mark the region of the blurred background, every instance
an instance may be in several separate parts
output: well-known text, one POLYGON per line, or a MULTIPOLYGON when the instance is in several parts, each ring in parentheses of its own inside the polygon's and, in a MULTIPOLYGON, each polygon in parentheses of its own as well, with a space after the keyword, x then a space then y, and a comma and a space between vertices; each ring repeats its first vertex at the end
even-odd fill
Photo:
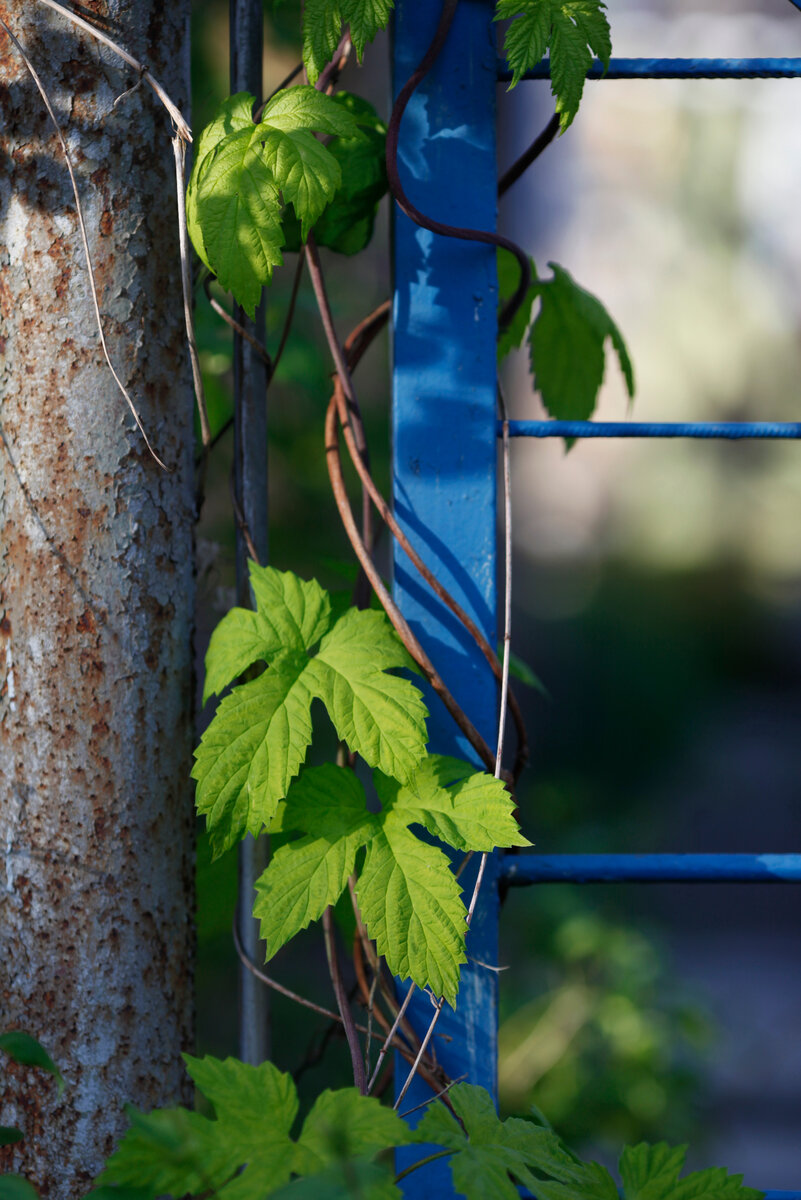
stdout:
MULTIPOLYGON (((590 442, 566 452, 562 443, 522 441, 513 446, 515 570, 514 648, 546 689, 522 688, 534 753, 519 796, 525 831, 541 851, 794 851, 801 832, 801 448, 791 443, 590 442)), ((501 1101, 504 1111, 524 1115, 536 1104, 573 1144, 611 1161, 624 1140, 691 1140, 694 1165, 724 1164, 754 1186, 795 1189, 801 1180, 801 896, 795 887, 548 887, 511 892, 502 921, 501 1101)), ((533 254, 541 275, 556 260, 607 305, 628 343, 639 381, 633 414, 643 420, 797 419, 801 350, 801 87, 797 81, 620 82, 588 82, 579 118, 503 200, 501 225, 533 254)), ((341 589, 350 583, 349 555, 329 498, 321 430, 330 368, 310 293, 303 285, 297 320, 270 397, 271 561, 341 589)), ((801 14, 785 0, 609 0, 615 54, 626 56, 801 56, 801 14)), ((236 865, 230 857, 212 864, 200 835, 198 1033, 200 1052, 236 1053, 236 964, 230 936, 236 865)), ((215 449, 199 531, 199 658, 213 626, 233 601, 233 528, 229 503, 230 434, 215 449)), ((347 1077, 346 1054, 325 1026, 279 999, 274 1000, 274 1059, 309 1093, 347 1077)), ((362 257, 326 259, 342 334, 388 294, 386 200, 373 244, 362 257)), ((194 5, 194 127, 199 130, 227 91, 227 2, 202 0, 194 5)), ((553 108, 547 83, 527 83, 510 93, 499 87, 500 167, 506 167, 545 124, 553 108)), ((388 345, 378 341, 360 368, 359 388, 379 484, 388 481, 388 345)), ((230 415, 230 337, 200 292, 197 313, 215 429, 230 415)), ((277 85, 298 61, 298 2, 289 0, 266 15, 265 91, 277 85)), ((320 931, 312 930, 272 962, 272 973, 309 996, 329 986, 317 970, 320 931)), ((388 113, 386 42, 379 40, 342 82, 388 113)), ((505 384, 513 416, 541 416, 522 353, 507 363, 505 384)), ((295 266, 289 254, 268 295, 268 345, 276 346, 295 266)), ((622 420, 628 407, 616 363, 610 359, 598 417, 622 420)), ((321 725, 317 751, 323 756, 330 733, 321 725)))

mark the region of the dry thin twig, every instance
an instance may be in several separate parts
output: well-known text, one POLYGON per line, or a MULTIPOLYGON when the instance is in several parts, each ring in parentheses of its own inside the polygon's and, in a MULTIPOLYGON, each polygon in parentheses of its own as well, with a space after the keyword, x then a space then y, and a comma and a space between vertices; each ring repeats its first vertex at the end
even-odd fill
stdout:
POLYGON ((192 142, 191 129, 179 109, 162 86, 142 63, 102 31, 56 0, 39 0, 40 3, 57 12, 71 22, 111 49, 122 59, 139 73, 143 81, 148 83, 170 115, 180 136, 187 142, 192 142))
MULTIPOLYGON (((62 148, 71 182, 84 252, 87 264, 89 283, 101 346, 106 363, 135 420, 149 452, 160 467, 167 471, 166 465, 156 453, 151 444, 135 406, 128 391, 114 368, 108 350, 104 332, 88 239, 77 182, 70 154, 62 131, 45 88, 22 45, 1 16, 0 24, 16 48, 42 99, 62 148)), ((40 0, 55 6, 54 0, 40 0)))
POLYGON ((172 140, 175 163, 182 287, 184 314, 188 346, 192 368, 195 395, 200 422, 204 456, 208 455, 211 443, 211 434, 193 319, 192 288, 191 268, 186 219, 185 192, 185 142, 177 134, 172 140))

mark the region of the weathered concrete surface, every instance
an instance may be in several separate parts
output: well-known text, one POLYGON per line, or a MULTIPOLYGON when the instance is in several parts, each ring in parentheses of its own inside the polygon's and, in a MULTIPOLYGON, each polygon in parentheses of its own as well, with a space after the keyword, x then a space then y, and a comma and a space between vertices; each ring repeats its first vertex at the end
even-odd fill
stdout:
MULTIPOLYGON (((155 448, 172 470, 166 474, 151 460, 101 357, 71 191, 60 148, 33 84, 5 34, 0 30, 0 444, 0 838, 5 861, 0 877, 0 1028, 23 1028, 41 1038, 63 1070, 68 1088, 60 1101, 46 1076, 0 1064, 0 1123, 22 1125, 26 1143, 0 1150, 0 1170, 21 1170, 49 1200, 81 1197, 124 1127, 123 1101, 146 1108, 178 1098, 184 1086, 179 1054, 191 1042, 191 802, 188 779, 191 744, 192 482, 192 403, 182 327, 169 120, 146 85, 111 109, 136 78, 108 51, 32 0, 0 0, 0 13, 23 42, 51 95, 76 165, 112 357, 130 387, 155 448)), ((185 111, 189 87, 188 0, 85 0, 79 8, 147 63, 185 111)))

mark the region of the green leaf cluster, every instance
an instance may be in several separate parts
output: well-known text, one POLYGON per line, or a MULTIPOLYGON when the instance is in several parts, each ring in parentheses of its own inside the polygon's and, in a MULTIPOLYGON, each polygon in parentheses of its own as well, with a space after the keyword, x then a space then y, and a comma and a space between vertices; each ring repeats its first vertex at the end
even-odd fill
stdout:
POLYGON ((309 81, 315 83, 321 72, 334 55, 342 35, 344 24, 349 27, 350 36, 359 61, 362 59, 365 45, 373 40, 378 31, 387 27, 395 0, 306 0, 304 8, 303 33, 303 59, 309 81))
POLYGON ((603 0, 498 0, 495 20, 512 19, 505 36, 504 51, 513 75, 511 87, 515 87, 523 75, 549 54, 552 93, 555 97, 562 133, 571 125, 579 107, 585 80, 595 55, 608 67, 612 50, 610 29, 603 0))
MULTIPOLYGON (((449 1092, 455 1116, 441 1104, 429 1107, 416 1130, 417 1140, 433 1143, 452 1151, 451 1170, 455 1191, 468 1200, 515 1200, 519 1194, 515 1183, 527 1188, 540 1200, 619 1200, 618 1188, 610 1173, 597 1163, 586 1163, 573 1154, 551 1129, 515 1117, 500 1122, 488 1093, 484 1089, 460 1083, 449 1092)), ((623 1200, 764 1200, 761 1192, 742 1186, 742 1176, 729 1176, 725 1170, 716 1168, 695 1172, 680 1179, 686 1155, 686 1147, 672 1148, 663 1143, 655 1146, 644 1144, 624 1150, 620 1162, 623 1200)))
POLYGON ((340 899, 358 866, 357 898, 369 933, 392 972, 455 1003, 467 931, 466 910, 447 854, 412 831, 413 824, 460 852, 488 852, 499 846, 528 845, 513 816, 513 801, 502 782, 457 759, 426 754, 426 712, 419 690, 393 670, 414 666, 383 612, 349 609, 337 616, 327 591, 290 573, 251 564, 250 575, 256 610, 232 609, 214 631, 207 656, 205 698, 218 693, 258 661, 267 665, 261 675, 237 686, 223 699, 196 752, 197 809, 206 816, 211 844, 218 855, 247 833, 258 834, 265 826, 282 839, 258 885, 255 909, 269 957, 340 899), (311 703, 322 700, 342 741, 371 768, 381 810, 370 812, 363 786, 352 771, 331 764, 307 769, 294 784, 312 738, 311 703))
POLYGON ((213 1192, 225 1200, 259 1200, 267 1194, 283 1200, 393 1200, 401 1194, 388 1171, 373 1160, 384 1150, 412 1143, 438 1146, 449 1156, 454 1192, 468 1200, 516 1200, 521 1185, 542 1200, 642 1200, 763 1200, 763 1193, 742 1185, 742 1178, 715 1167, 681 1176, 687 1148, 644 1144, 624 1149, 620 1161, 621 1193, 608 1169, 575 1156, 550 1127, 514 1117, 500 1121, 488 1091, 468 1084, 457 1084, 448 1092, 452 1112, 441 1103, 430 1104, 414 1132, 391 1110, 352 1089, 322 1092, 293 1139, 299 1101, 292 1079, 270 1063, 250 1066, 234 1060, 184 1058, 193 1081, 214 1107, 213 1120, 182 1108, 158 1110, 147 1115, 128 1109, 132 1125, 101 1175, 91 1200, 154 1200, 158 1196, 186 1197, 213 1192))
POLYGON ((157 1110, 147 1115, 128 1109, 132 1125, 98 1180, 102 1188, 136 1188, 141 1200, 152 1200, 156 1197, 216 1194, 223 1200, 260 1200, 269 1193, 299 1200, 307 1195, 326 1200, 360 1194, 367 1200, 386 1200, 400 1195, 387 1171, 371 1162, 383 1149, 410 1141, 409 1130, 395 1113, 352 1088, 320 1094, 295 1138, 291 1136, 298 1112, 298 1097, 292 1078, 268 1062, 255 1067, 235 1060, 184 1056, 190 1076, 215 1109, 213 1120, 183 1108, 157 1110), (293 1175, 308 1180, 308 1189, 301 1183, 288 1184, 293 1175), (362 1185, 359 1193, 350 1186, 354 1177, 362 1185))
MULTIPOLYGON (((554 276, 549 280, 534 279, 524 303, 499 341, 499 358, 522 345, 527 333, 531 369, 534 383, 550 416, 564 420, 584 420, 592 416, 604 378, 607 339, 616 352, 629 397, 634 398, 635 386, 633 366, 622 334, 601 301, 578 285, 569 273, 558 264, 548 263, 554 276), (541 307, 533 319, 533 310, 538 300, 541 307)), ((499 253, 499 294, 502 302, 515 292, 518 268, 511 254, 499 253)))
POLYGON ((335 618, 329 594, 314 581, 306 582, 292 574, 251 564, 250 577, 257 610, 233 609, 214 631, 207 655, 204 699, 218 693, 257 661, 268 665, 257 678, 238 686, 222 701, 195 754, 196 804, 206 818, 214 853, 222 853, 248 832, 256 834, 273 821, 278 807, 304 760, 312 737, 311 704, 316 698, 323 702, 340 738, 370 766, 407 783, 425 755, 427 713, 420 693, 408 680, 389 672, 414 665, 383 612, 350 610, 335 618))
POLYGON ((321 134, 357 141, 362 137, 359 118, 345 105, 306 85, 280 91, 266 104, 258 124, 253 121, 254 96, 242 92, 228 98, 199 138, 186 198, 188 231, 199 257, 252 316, 263 285, 270 281, 274 267, 281 265, 285 237, 282 222, 283 205, 291 205, 305 238, 343 182, 339 159, 314 135, 321 134))
MULTIPOLYGON (((339 164, 342 182, 334 197, 314 226, 316 244, 348 256, 361 252, 371 241, 379 203, 388 189, 386 166, 386 126, 368 102, 348 92, 338 92, 333 97, 334 101, 347 109, 359 122, 361 137, 334 137, 327 144, 327 149, 339 164)), ((284 212, 284 225, 287 251, 299 250, 303 240, 300 222, 288 209, 284 212)))
POLYGON ((377 770, 372 777, 382 806, 380 813, 369 812, 363 787, 352 771, 330 765, 308 769, 291 788, 270 829, 299 836, 279 847, 258 885, 254 915, 259 918, 269 957, 338 900, 356 868, 358 851, 367 848, 356 886, 359 907, 369 933, 394 975, 431 989, 454 1005, 465 954, 466 910, 447 856, 441 849, 417 837, 408 826, 416 824, 459 851, 490 851, 497 846, 528 845, 513 816, 513 801, 501 782, 457 759, 429 755, 405 785, 377 770))

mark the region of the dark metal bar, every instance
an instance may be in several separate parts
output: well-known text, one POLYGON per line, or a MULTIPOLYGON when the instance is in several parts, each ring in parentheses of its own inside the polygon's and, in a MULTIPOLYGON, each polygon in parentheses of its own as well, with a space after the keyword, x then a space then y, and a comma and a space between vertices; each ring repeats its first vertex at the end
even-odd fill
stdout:
POLYGON ((502 861, 501 878, 509 887, 556 882, 589 883, 649 882, 668 883, 801 883, 801 854, 584 854, 528 855, 507 855, 502 861))
MULTIPOLYGON (((234 387, 234 487, 238 505, 259 560, 265 562, 268 554, 266 369, 263 361, 245 338, 235 332, 233 347, 234 387)), ((261 100, 262 87, 263 19, 261 0, 229 0, 231 92, 248 91, 261 100)), ((268 994, 265 986, 241 964, 239 971, 239 1056, 244 1061, 256 1065, 269 1057, 268 994)), ((264 961, 258 923, 252 916, 256 880, 267 867, 268 839, 247 837, 239 846, 239 881, 237 919, 243 949, 252 960, 264 961)), ((247 570, 248 550, 245 532, 237 520, 236 549, 237 601, 243 607, 251 607, 247 570)), ((261 345, 264 340, 264 308, 260 306, 253 322, 238 307, 234 310, 236 319, 261 345)))
MULTIPOLYGON (((801 440, 801 422, 699 422, 677 423, 570 421, 548 420, 518 420, 510 422, 510 436, 514 437, 583 439, 626 438, 658 439, 683 438, 710 440, 801 440)), ((499 421, 497 429, 498 436, 502 436, 502 425, 499 421)))
MULTIPOLYGON (((624 80, 647 79, 784 79, 801 77, 801 58, 749 58, 745 59, 725 58, 612 58, 608 70, 604 71, 602 62, 596 58, 588 73, 589 79, 624 80)), ((545 59, 523 75, 525 80, 550 79, 550 63, 545 59)), ((510 81, 513 74, 502 60, 498 69, 498 80, 510 81)), ((801 0, 791 0, 797 7, 801 7, 801 0)))

